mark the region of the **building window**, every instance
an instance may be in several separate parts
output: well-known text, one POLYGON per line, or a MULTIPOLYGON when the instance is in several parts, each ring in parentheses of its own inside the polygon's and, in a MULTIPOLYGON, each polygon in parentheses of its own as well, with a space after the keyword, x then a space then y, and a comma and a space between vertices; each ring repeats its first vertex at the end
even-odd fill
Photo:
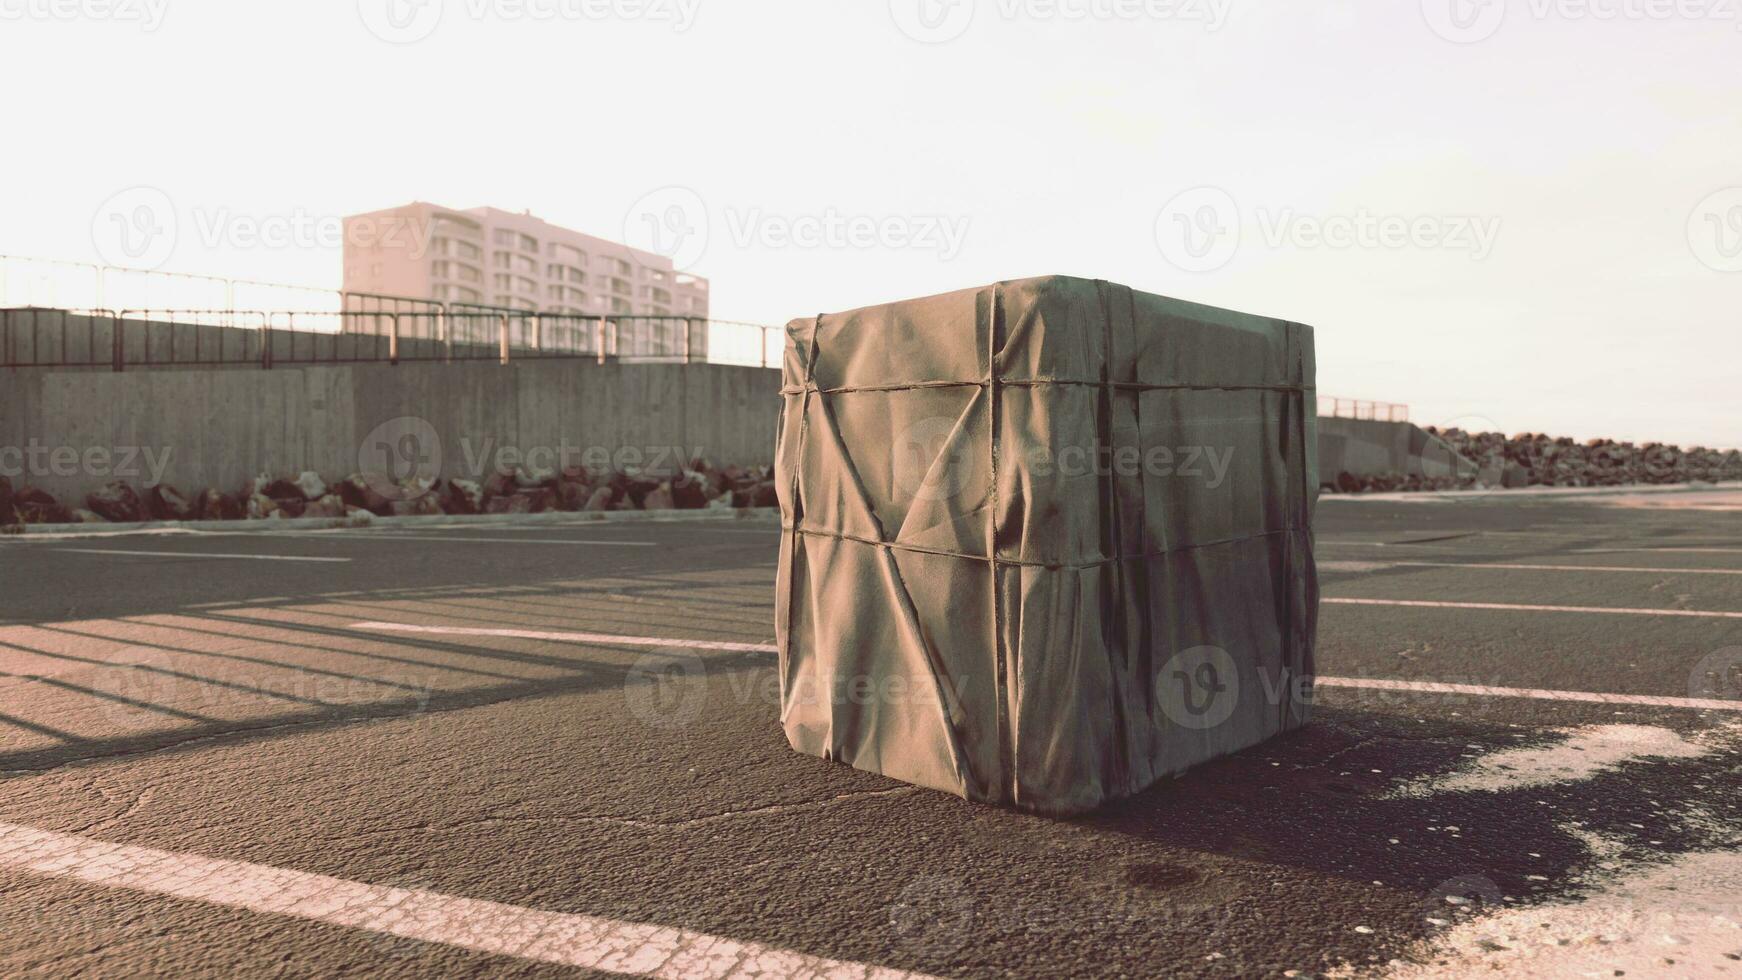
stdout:
POLYGON ((518 235, 519 246, 522 251, 529 252, 535 255, 539 253, 539 242, 535 238, 525 235, 518 235))
POLYGON ((497 251, 493 253, 492 262, 493 267, 501 269, 510 269, 513 265, 513 257, 511 253, 503 251, 497 251))
POLYGON ((492 285, 497 291, 506 292, 512 288, 513 277, 506 273, 495 273, 492 277, 492 285))
POLYGON ((497 245, 512 248, 516 243, 519 237, 517 233, 509 229, 498 229, 493 232, 492 239, 493 243, 497 245))
POLYGON ((531 275, 536 275, 538 270, 538 264, 534 259, 521 255, 517 255, 513 257, 513 270, 531 275))

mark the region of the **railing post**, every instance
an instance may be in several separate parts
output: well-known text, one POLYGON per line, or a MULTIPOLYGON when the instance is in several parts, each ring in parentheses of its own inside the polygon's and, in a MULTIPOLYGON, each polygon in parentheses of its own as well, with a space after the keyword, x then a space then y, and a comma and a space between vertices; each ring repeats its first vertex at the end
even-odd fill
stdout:
POLYGON ((684 335, 682 352, 685 365, 691 363, 693 342, 691 334, 694 328, 694 319, 686 317, 683 322, 684 335))
POLYGON ((506 365, 510 362, 510 326, 508 314, 500 314, 499 319, 499 359, 501 364, 506 365))
POLYGON ((597 322, 597 355, 598 363, 602 365, 606 362, 606 351, 607 321, 601 317, 597 322))
MULTIPOLYGON (((125 321, 124 317, 115 320, 111 331, 112 351, 112 369, 115 373, 124 371, 124 338, 123 334, 125 321)), ((33 318, 33 348, 35 344, 34 318, 33 318)), ((33 351, 33 355, 37 352, 33 351)))
POLYGON ((761 366, 765 368, 770 368, 768 347, 769 345, 769 328, 765 326, 760 328, 761 338, 761 366))
POLYGON ((391 313, 391 331, 389 341, 389 363, 397 367, 399 360, 400 334, 399 313, 391 313))

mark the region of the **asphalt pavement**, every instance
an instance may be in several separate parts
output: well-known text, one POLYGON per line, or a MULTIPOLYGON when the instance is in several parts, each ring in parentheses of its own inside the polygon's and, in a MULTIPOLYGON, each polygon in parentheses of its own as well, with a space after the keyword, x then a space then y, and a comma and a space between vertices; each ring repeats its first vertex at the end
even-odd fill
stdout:
POLYGON ((1115 976, 1452 975, 1493 966, 1530 975, 1742 975, 1739 894, 1658 887, 1651 875, 1731 873, 1742 816, 1742 494, 1710 491, 1594 497, 1531 495, 1322 501, 1316 552, 1323 579, 1315 721, 1306 729, 1197 769, 1091 816, 1059 821, 982 806, 790 752, 779 729, 772 653, 776 526, 757 522, 465 526, 235 534, 146 534, 0 539, 0 976, 754 975, 1115 976), (1631 915, 1591 927, 1588 912, 1615 907, 1631 915))

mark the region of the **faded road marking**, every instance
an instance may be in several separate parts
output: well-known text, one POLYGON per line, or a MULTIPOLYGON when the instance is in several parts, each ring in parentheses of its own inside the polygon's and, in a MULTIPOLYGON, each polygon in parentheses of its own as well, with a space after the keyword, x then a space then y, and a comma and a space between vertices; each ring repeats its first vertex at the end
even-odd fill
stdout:
POLYGON ((1571 613, 1742 619, 1742 612, 1566 606, 1414 600, 1339 598, 1322 598, 1324 604, 1485 610, 1571 613))
POLYGON ((110 549, 53 548, 59 552, 106 555, 183 558, 290 561, 332 563, 345 563, 354 560, 347 557, 322 557, 254 554, 189 552, 147 551, 110 549))
POLYGON ((1626 573, 1710 575, 1742 575, 1742 569, 1704 569, 1616 566, 1589 566, 1567 565, 1499 563, 1407 561, 1385 561, 1361 562, 1332 560, 1317 562, 1321 570, 1366 572, 1395 567, 1456 568, 1507 570, 1626 573))
POLYGON ((485 628, 425 626, 380 622, 360 622, 351 624, 350 629, 419 633, 443 635, 496 637, 607 645, 619 645, 714 650, 735 652, 778 653, 778 646, 766 644, 680 639, 578 632, 485 628))
POLYGON ((689 980, 733 976, 803 976, 865 980, 930 980, 923 975, 822 957, 676 928, 577 914, 545 911, 418 890, 380 886, 280 868, 97 841, 81 837, 0 823, 0 865, 51 877, 303 919, 431 943, 618 974, 689 980))
POLYGON ((1509 688, 1421 681, 1390 680, 1370 678, 1317 677, 1314 681, 1315 687, 1326 687, 1496 697, 1505 697, 1618 705, 1633 705, 1727 711, 1742 711, 1742 700, 1728 700, 1556 690, 1509 688))

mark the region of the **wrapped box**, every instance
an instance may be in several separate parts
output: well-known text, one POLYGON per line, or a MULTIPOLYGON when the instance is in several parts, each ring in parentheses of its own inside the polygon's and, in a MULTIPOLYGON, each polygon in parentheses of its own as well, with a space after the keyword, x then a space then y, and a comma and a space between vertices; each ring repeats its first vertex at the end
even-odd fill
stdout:
POLYGON ((777 471, 783 522, 777 601, 783 726, 794 749, 972 799, 1051 813, 1079 812, 1138 792, 1162 778, 1306 723, 1318 602, 1311 522, 1316 495, 1314 357, 1310 327, 1150 295, 1105 282, 1048 276, 798 321, 788 325, 777 471))

